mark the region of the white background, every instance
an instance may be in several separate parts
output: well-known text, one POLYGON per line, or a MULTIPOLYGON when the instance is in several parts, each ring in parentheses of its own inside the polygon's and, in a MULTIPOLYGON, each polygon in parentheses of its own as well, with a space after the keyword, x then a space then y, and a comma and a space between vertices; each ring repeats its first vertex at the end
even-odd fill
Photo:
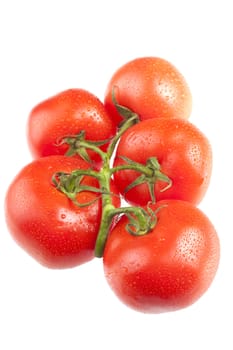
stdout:
POLYGON ((63 350, 84 349, 185 349, 233 349, 232 324, 233 301, 232 272, 232 209, 233 139, 232 135, 233 97, 232 41, 233 29, 231 0, 172 1, 136 1, 86 0, 26 1, 0 0, 0 80, 1 156, 0 193, 1 197, 0 264, 0 348, 6 350, 22 349, 26 350, 49 349, 63 350), (46 98, 68 88, 75 87, 85 88, 102 99, 108 81, 115 70, 121 65, 134 58, 147 55, 160 56, 170 61, 183 73, 191 88, 194 103, 191 119, 208 137, 213 147, 214 161, 212 181, 206 196, 200 206, 216 226, 221 242, 221 262, 216 278, 207 293, 194 305, 178 312, 156 315, 145 315, 132 311, 119 302, 110 290, 104 278, 101 258, 77 268, 63 271, 49 270, 39 265, 17 246, 7 231, 4 219, 4 196, 9 183, 22 166, 31 161, 26 139, 26 125, 28 114, 34 105, 46 98))

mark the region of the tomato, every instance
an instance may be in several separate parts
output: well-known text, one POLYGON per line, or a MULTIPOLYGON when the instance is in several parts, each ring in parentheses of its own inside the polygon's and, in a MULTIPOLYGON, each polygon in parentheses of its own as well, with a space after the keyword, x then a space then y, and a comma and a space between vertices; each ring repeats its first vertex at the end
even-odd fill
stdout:
POLYGON ((106 108, 117 124, 122 120, 112 100, 112 91, 114 90, 116 99, 119 104, 128 108, 139 115, 141 120, 160 117, 173 118, 182 118, 186 119, 190 117, 192 106, 192 96, 188 85, 182 74, 178 71, 176 67, 166 60, 158 57, 140 57, 128 62, 122 66, 114 73, 109 82, 106 89, 104 101, 106 108))
MULTIPOLYGON (((170 119, 164 118, 157 118, 143 121, 135 125, 126 131, 120 140, 117 148, 114 163, 114 168, 127 162, 121 158, 123 156, 140 163, 145 164, 148 158, 152 157, 156 157, 161 167, 160 171, 164 174, 169 177, 172 182, 171 188, 164 190, 168 183, 158 180, 154 187, 155 196, 157 200, 168 199, 177 199, 189 201, 194 204, 199 204, 207 190, 210 180, 212 168, 212 154, 211 147, 205 135, 194 125, 186 120, 174 118, 170 119)), ((126 188, 141 175, 134 170, 122 170, 115 173, 114 180, 120 191, 128 202, 135 205, 146 205, 151 198, 148 185, 144 183, 134 187, 125 193, 126 188)))
MULTIPOLYGON (((95 200, 92 204, 84 207, 79 207, 75 204, 63 193, 59 191, 52 183, 52 176, 57 172, 61 171, 67 173, 77 169, 87 169, 88 166, 86 162, 76 157, 68 157, 57 155, 37 159, 25 166, 14 179, 8 189, 5 202, 6 222, 13 237, 18 243, 23 248, 40 263, 50 268, 66 268, 75 266, 91 260, 94 256, 94 248, 101 218, 102 207, 100 194, 92 192, 80 192, 77 196, 78 203, 86 203, 95 200)), ((82 183, 84 185, 98 187, 97 180, 89 176, 84 176, 82 183)), ((118 196, 113 195, 112 198, 114 205, 119 206, 120 205, 118 196)), ((111 191, 115 194, 117 193, 116 189, 112 183, 111 191)))
POLYGON ((144 236, 134 236, 126 231, 127 218, 124 216, 113 229, 108 238, 105 249, 103 260, 106 279, 112 289, 122 302, 128 306, 138 311, 148 313, 156 313, 177 310, 188 306, 198 300, 209 287, 216 273, 219 264, 220 248, 218 237, 213 225, 204 213, 188 202, 173 200, 164 200, 151 207, 155 210, 161 208, 157 213, 157 223, 153 230, 144 236))
MULTIPOLYGON (((64 155, 68 149, 67 144, 61 144, 60 140, 66 136, 72 136, 77 135, 80 131, 85 130, 86 134, 86 139, 94 141, 105 140, 110 138, 116 134, 116 127, 106 111, 102 102, 95 96, 86 90, 80 89, 69 89, 49 98, 35 106, 30 113, 28 121, 28 141, 31 152, 35 158, 51 155, 64 155)), ((99 156, 89 152, 93 160, 99 160, 99 156)), ((106 145, 101 148, 106 150, 106 145)))

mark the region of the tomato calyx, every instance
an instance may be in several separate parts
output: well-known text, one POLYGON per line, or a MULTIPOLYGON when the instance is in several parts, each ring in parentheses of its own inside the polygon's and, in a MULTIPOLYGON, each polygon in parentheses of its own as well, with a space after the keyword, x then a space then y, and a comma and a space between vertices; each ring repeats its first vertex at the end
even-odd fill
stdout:
POLYGON ((69 135, 65 137, 58 141, 56 145, 59 146, 63 144, 67 144, 69 147, 66 153, 64 154, 67 156, 73 156, 77 154, 84 160, 90 164, 92 166, 93 166, 93 162, 90 157, 87 151, 87 149, 91 149, 90 150, 94 148, 94 152, 98 153, 101 157, 103 156, 102 151, 99 147, 104 145, 110 142, 111 138, 103 140, 95 141, 90 141, 86 140, 86 134, 85 130, 81 130, 77 135, 69 135))
POLYGON ((114 86, 112 90, 112 101, 119 114, 120 114, 123 119, 119 125, 118 127, 121 128, 123 124, 124 124, 126 120, 130 119, 134 119, 135 123, 137 123, 140 121, 139 116, 138 114, 134 112, 130 109, 125 106, 119 104, 116 98, 115 91, 119 88, 116 86, 114 86))
POLYGON ((138 207, 131 207, 131 210, 125 210, 125 213, 124 213, 127 217, 129 221, 129 222, 126 226, 126 231, 134 236, 141 236, 149 233, 155 226, 157 222, 157 218, 155 212, 152 211, 148 206, 146 211, 145 209, 138 207), (135 208, 139 209, 138 213, 137 211, 136 213, 135 208), (130 212, 132 209, 132 213, 130 212))
POLYGON ((56 188, 58 190, 66 195, 73 203, 79 207, 84 207, 88 206, 92 204, 100 198, 98 197, 93 200, 84 203, 80 203, 77 199, 77 195, 82 192, 91 192, 96 193, 103 194, 101 189, 93 186, 85 185, 82 183, 85 175, 90 175, 94 177, 98 177, 98 173, 89 169, 87 170, 77 170, 70 173, 60 172, 55 173, 52 178, 52 182, 56 188))
POLYGON ((136 179, 125 188, 124 194, 133 188, 141 184, 146 183, 148 187, 151 198, 152 203, 156 203, 155 192, 155 186, 158 180, 168 184, 159 191, 164 192, 172 186, 172 180, 165 174, 161 172, 161 167, 156 157, 151 157, 147 159, 146 165, 136 162, 124 156, 120 156, 119 158, 123 159, 126 164, 120 165, 112 169, 112 172, 123 170, 133 170, 137 171, 141 173, 136 179))

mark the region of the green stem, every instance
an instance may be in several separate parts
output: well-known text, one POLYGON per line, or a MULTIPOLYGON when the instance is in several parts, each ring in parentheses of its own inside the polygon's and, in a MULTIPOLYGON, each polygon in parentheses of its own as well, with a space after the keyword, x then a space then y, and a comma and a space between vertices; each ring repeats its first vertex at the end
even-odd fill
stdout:
POLYGON ((115 136, 112 141, 109 145, 107 152, 110 159, 115 149, 117 143, 120 138, 124 133, 125 131, 138 122, 138 115, 134 113, 132 113, 131 117, 123 122, 122 126, 119 128, 118 132, 115 136))
MULTIPOLYGON (((109 145, 107 152, 103 158, 103 166, 100 172, 100 185, 103 192, 102 197, 102 214, 100 226, 99 231, 96 242, 95 249, 95 257, 102 257, 104 250, 107 238, 111 227, 114 216, 122 214, 133 214, 138 220, 138 225, 140 229, 140 234, 145 234, 148 230, 148 219, 145 214, 145 211, 141 208, 137 207, 115 208, 112 202, 110 183, 112 174, 117 170, 114 171, 115 168, 111 169, 110 164, 110 160, 115 149, 116 145, 118 141, 125 131, 133 125, 138 120, 138 117, 135 113, 132 117, 125 121, 122 125, 118 132, 109 145)), ((143 172, 150 173, 151 176, 151 171, 144 166, 139 164, 135 169, 143 172)))
POLYGON ((95 257, 102 257, 106 241, 112 222, 114 215, 115 206, 113 205, 110 185, 111 181, 110 162, 110 158, 107 152, 103 158, 103 162, 104 160, 103 166, 100 171, 100 177, 99 181, 102 192, 103 190, 102 199, 102 214, 100 226, 99 231, 96 242, 95 249, 95 257))
POLYGON ((114 215, 114 211, 115 207, 111 204, 105 204, 105 202, 103 198, 102 205, 103 205, 102 210, 102 215, 100 227, 95 246, 95 257, 102 257, 103 255, 104 250, 106 242, 112 223, 114 215))
POLYGON ((105 159, 106 155, 106 153, 99 148, 99 147, 95 145, 90 142, 84 140, 79 142, 79 146, 80 146, 87 149, 91 150, 98 154, 99 154, 103 161, 105 159))
POLYGON ((148 176, 152 176, 153 175, 153 171, 146 166, 142 164, 134 162, 136 163, 134 164, 126 164, 120 165, 110 169, 111 174, 115 174, 113 173, 123 170, 134 170, 138 172, 142 173, 148 176))
POLYGON ((82 169, 74 170, 71 174, 74 176, 90 176, 95 178, 100 181, 101 176, 99 172, 94 170, 91 170, 90 168, 88 169, 82 169))

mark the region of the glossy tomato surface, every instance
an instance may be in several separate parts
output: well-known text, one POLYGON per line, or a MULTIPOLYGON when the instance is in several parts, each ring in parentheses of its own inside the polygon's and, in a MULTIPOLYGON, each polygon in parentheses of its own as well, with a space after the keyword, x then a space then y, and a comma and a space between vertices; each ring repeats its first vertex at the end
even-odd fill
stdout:
MULTIPOLYGON (((6 194, 5 207, 7 225, 13 237, 18 243, 25 250, 33 257, 42 264, 51 268, 66 268, 76 266, 92 259, 95 256, 93 252, 100 222, 102 205, 98 194, 91 192, 82 192, 77 195, 77 201, 83 204, 95 200, 92 204, 84 207, 79 207, 72 202, 66 195, 56 189, 52 182, 52 177, 55 173, 60 171, 68 173, 74 170, 88 168, 87 163, 78 158, 70 158, 63 156, 49 156, 35 160, 23 168, 17 175, 12 182, 6 194)), ((97 180, 88 176, 84 176, 82 183, 84 185, 98 187, 97 180)), ((113 202, 116 206, 120 205, 118 196, 113 195, 113 202)), ((111 191, 116 194, 116 189, 112 185, 111 191)))
MULTIPOLYGON (((87 140, 97 141, 102 140, 107 140, 116 134, 116 126, 106 111, 102 102, 94 95, 88 91, 81 89, 70 89, 59 93, 36 105, 32 110, 29 116, 28 123, 28 143, 33 156, 36 158, 43 156, 54 155, 64 155, 68 149, 68 145, 60 142, 64 137, 77 135, 81 131, 85 130, 87 140)), ((97 155, 90 152, 91 156, 93 160, 100 160, 97 155)), ((106 145, 101 148, 107 149, 106 145)))
POLYGON ((214 227, 206 215, 196 207, 185 201, 168 200, 159 202, 152 209, 161 208, 157 213, 157 223, 154 229, 144 236, 134 236, 126 231, 127 218, 123 217, 118 223, 108 237, 103 259, 105 275, 110 286, 119 299, 128 306, 138 311, 148 313, 157 313, 177 310, 188 306, 198 300, 209 287, 216 273, 218 267, 220 251, 219 240, 214 227))
MULTIPOLYGON (((135 125, 126 131, 120 140, 116 152, 114 163, 114 168, 127 162, 120 157, 125 157, 145 165, 147 161, 150 157, 156 157, 161 167, 161 172, 168 176, 172 182, 172 186, 163 192, 168 183, 158 180, 156 183, 154 191, 157 200, 168 199, 176 199, 185 200, 195 204, 200 203, 208 188, 211 176, 212 168, 212 151, 208 140, 204 134, 194 125, 186 120, 174 118, 171 119, 161 118, 143 121, 135 125)), ((125 193, 126 188, 142 174, 133 170, 122 170, 116 172, 114 176, 115 181, 120 191, 129 203, 137 205, 146 205, 151 199, 150 193, 147 184, 140 184, 125 193)))
POLYGON ((114 73, 109 82, 105 94, 104 103, 109 113, 118 124, 121 121, 121 117, 117 111, 112 100, 112 91, 114 90, 116 99, 119 104, 129 108, 134 112, 138 114, 141 120, 160 117, 173 118, 182 118, 186 119, 190 117, 192 106, 192 96, 188 85, 184 77, 175 66, 163 58, 155 57, 140 57, 128 62, 122 66, 114 73))

